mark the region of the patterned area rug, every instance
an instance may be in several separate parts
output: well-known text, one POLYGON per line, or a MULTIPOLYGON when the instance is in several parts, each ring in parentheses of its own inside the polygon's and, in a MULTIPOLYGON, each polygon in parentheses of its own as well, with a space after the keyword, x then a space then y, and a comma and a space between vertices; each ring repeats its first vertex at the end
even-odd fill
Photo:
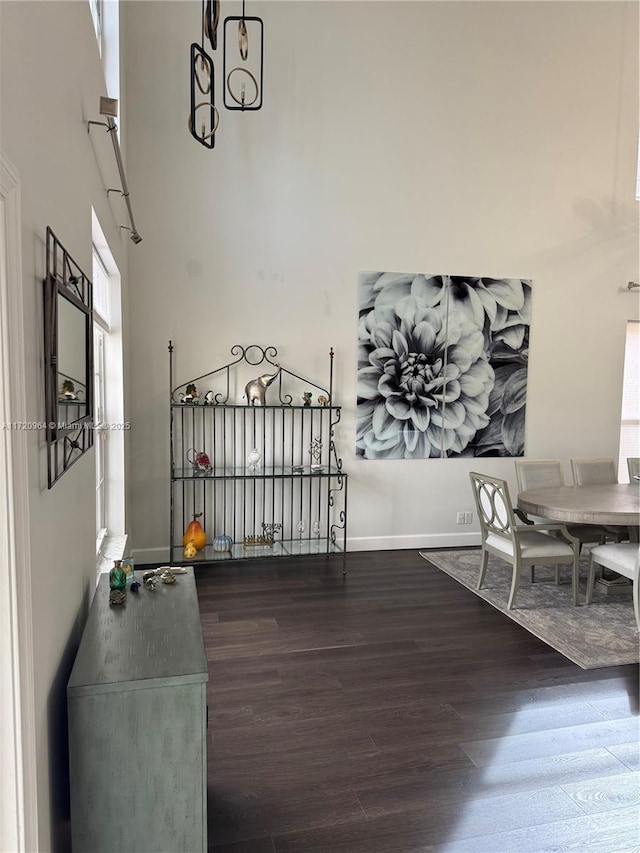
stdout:
POLYGON ((572 606, 571 589, 568 567, 561 567, 561 582, 559 586, 554 585, 554 567, 540 567, 536 569, 536 583, 530 584, 528 568, 523 571, 520 588, 512 611, 507 611, 506 606, 512 570, 508 564, 490 555, 484 589, 476 590, 480 564, 480 548, 448 551, 420 551, 420 556, 453 578, 583 669, 591 669, 639 662, 640 646, 631 597, 626 595, 607 595, 596 587, 592 605, 584 605, 588 564, 588 557, 581 557, 580 606, 572 606))

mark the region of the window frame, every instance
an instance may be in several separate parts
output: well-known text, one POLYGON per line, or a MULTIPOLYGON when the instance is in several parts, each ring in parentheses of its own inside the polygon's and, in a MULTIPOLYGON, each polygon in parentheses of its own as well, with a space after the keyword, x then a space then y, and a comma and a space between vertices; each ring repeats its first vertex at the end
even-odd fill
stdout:
POLYGON ((104 20, 104 0, 89 0, 89 4, 98 48, 99 55, 102 59, 103 51, 103 36, 104 28, 103 24, 104 20))
POLYGON ((630 320, 626 322, 625 343, 625 349, 623 373, 618 460, 618 483, 629 483, 627 457, 640 457, 640 320, 630 320))

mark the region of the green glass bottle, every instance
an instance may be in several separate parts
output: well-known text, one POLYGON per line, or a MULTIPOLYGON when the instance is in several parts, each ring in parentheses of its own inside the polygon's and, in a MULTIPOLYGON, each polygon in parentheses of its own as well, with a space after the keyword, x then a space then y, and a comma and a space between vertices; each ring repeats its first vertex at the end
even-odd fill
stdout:
POLYGON ((126 571, 122 566, 122 560, 116 560, 113 567, 110 571, 109 576, 109 580, 110 594, 109 599, 111 604, 120 604, 124 603, 126 595, 126 571))

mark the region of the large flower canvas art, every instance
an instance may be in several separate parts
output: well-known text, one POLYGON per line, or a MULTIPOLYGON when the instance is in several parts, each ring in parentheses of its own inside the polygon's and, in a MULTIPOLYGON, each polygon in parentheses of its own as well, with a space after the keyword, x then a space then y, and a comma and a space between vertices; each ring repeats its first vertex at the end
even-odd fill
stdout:
POLYGON ((367 459, 404 459, 524 456, 524 443, 531 291, 531 281, 517 278, 498 278, 377 272, 359 273, 359 310, 356 456, 367 459))

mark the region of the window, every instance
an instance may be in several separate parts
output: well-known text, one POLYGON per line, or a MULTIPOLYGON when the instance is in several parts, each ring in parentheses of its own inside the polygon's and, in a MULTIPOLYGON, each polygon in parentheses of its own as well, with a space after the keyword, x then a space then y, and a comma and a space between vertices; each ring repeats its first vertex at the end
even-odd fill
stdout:
POLYGON ((94 442, 96 462, 96 549, 98 557, 98 572, 108 566, 108 560, 121 558, 126 540, 125 527, 124 453, 126 424, 124 419, 123 386, 123 358, 120 275, 97 218, 94 212, 92 225, 93 249, 94 347, 94 381, 96 433, 94 442))
POLYGON ((109 331, 109 277, 99 253, 94 244, 93 255, 94 360, 94 398, 96 433, 94 442, 96 463, 96 554, 100 554, 107 531, 106 495, 107 483, 105 475, 106 466, 105 461, 108 448, 105 432, 101 427, 106 423, 105 354, 105 338, 109 331))
POLYGON ((627 326, 624 367, 622 408, 618 468, 618 482, 623 483, 629 482, 627 463, 627 457, 640 457, 640 321, 628 321, 627 326))
POLYGON ((103 0, 89 0, 90 8, 100 56, 102 56, 103 11, 103 0))
POLYGON ((89 0, 91 14, 105 81, 106 92, 109 97, 120 100, 120 45, 119 0, 89 0))

